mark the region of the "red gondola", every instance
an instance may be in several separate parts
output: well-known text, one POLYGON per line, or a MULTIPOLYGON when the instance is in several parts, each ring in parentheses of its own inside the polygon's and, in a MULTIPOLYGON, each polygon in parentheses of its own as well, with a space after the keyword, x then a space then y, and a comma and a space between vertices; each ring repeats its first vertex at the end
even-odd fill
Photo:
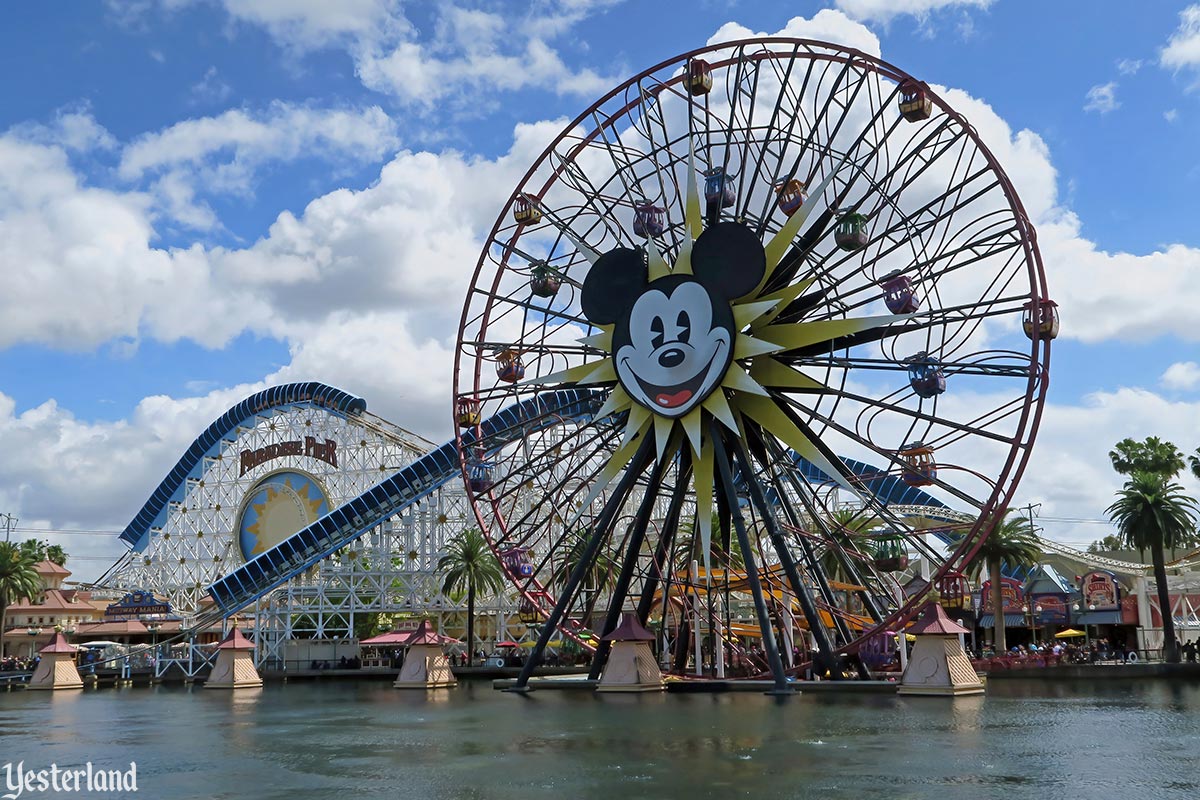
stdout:
POLYGON ((686 88, 689 94, 696 96, 706 94, 711 90, 713 83, 711 68, 707 62, 701 59, 694 58, 689 61, 685 81, 686 88))
POLYGON ((903 118, 907 121, 914 122, 926 119, 930 116, 932 108, 932 101, 925 89, 920 83, 910 80, 900 84, 900 95, 899 109, 903 118))
POLYGON ((558 270, 543 261, 537 261, 532 265, 530 283, 530 289, 533 294, 540 297, 548 298, 556 295, 561 285, 561 276, 558 270))
POLYGON ((635 205, 635 215, 633 223, 633 231, 636 236, 645 237, 660 236, 665 229, 665 213, 664 209, 647 202, 635 205))
POLYGON ((917 297, 910 278, 897 270, 891 272, 878 282, 885 292, 884 298, 887 308, 894 314, 902 314, 913 313, 918 310, 920 302, 917 297))

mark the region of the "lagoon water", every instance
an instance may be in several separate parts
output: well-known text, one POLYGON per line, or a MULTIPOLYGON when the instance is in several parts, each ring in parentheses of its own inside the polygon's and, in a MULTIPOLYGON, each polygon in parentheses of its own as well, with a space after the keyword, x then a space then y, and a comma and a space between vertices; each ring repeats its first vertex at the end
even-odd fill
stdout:
POLYGON ((137 794, 71 795, 76 797, 203 798, 384 798, 568 800, 698 800, 702 798, 1006 798, 1140 799, 1195 798, 1200 790, 1200 683, 1102 681, 1088 684, 994 681, 987 697, 944 699, 812 692, 780 701, 758 694, 620 696, 543 691, 524 697, 493 691, 488 681, 428 693, 396 690, 383 681, 323 681, 269 685, 261 690, 225 692, 175 686, 48 693, 0 692, 0 782, 7 762, 28 769, 93 765, 95 769, 137 768, 137 794))

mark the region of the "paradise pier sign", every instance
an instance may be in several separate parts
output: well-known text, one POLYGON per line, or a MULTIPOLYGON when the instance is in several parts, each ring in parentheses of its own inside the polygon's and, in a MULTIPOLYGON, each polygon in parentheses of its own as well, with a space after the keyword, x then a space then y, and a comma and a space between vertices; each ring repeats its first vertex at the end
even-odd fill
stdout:
POLYGON ((337 442, 327 439, 322 442, 308 435, 304 440, 286 441, 273 444, 254 450, 242 450, 240 454, 240 476, 259 465, 284 456, 306 456, 317 459, 336 467, 338 466, 337 455, 337 442))

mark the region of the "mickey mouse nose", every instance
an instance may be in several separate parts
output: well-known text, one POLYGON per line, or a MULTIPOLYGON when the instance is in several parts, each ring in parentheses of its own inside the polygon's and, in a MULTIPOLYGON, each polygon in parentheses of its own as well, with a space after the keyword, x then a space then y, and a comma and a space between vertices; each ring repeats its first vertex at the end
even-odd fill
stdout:
POLYGON ((685 356, 683 351, 678 348, 671 348, 661 353, 658 358, 660 365, 665 368, 672 368, 677 366, 683 362, 685 356))

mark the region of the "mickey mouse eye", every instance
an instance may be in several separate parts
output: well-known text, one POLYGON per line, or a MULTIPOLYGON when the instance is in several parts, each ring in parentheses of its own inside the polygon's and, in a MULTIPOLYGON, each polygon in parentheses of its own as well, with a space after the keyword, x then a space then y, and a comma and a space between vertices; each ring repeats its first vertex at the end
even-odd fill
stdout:
POLYGON ((663 345, 665 336, 665 323, 663 319, 657 315, 651 320, 650 328, 652 335, 651 342, 652 348, 658 348, 663 345))
POLYGON ((686 344, 690 342, 691 326, 690 318, 686 310, 680 310, 676 324, 679 330, 677 338, 679 342, 686 344))

